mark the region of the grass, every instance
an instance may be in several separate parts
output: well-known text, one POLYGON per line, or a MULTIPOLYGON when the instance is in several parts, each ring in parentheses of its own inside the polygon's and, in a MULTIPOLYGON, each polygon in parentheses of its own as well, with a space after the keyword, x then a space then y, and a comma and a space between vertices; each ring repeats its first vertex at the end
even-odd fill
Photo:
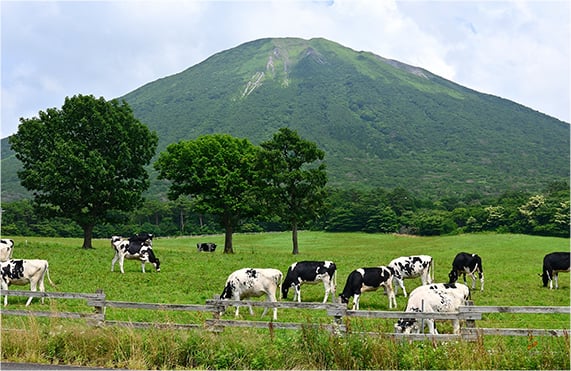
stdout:
MULTIPOLYGON (((221 293, 227 276, 234 270, 245 267, 274 267, 285 273, 292 262, 302 260, 334 260, 338 267, 338 293, 342 290, 347 276, 354 268, 385 265, 394 257, 416 254, 428 254, 435 258, 435 282, 446 282, 452 261, 456 253, 463 251, 477 253, 482 257, 485 275, 485 290, 472 292, 475 305, 527 306, 570 306, 569 274, 560 274, 559 290, 543 289, 540 276, 543 256, 549 252, 569 250, 569 239, 516 235, 474 234, 445 237, 413 237, 357 233, 302 232, 299 236, 300 254, 293 257, 290 233, 236 234, 234 238, 235 255, 222 254, 223 239, 222 235, 178 238, 159 238, 154 241, 154 249, 161 262, 161 272, 157 273, 149 264, 144 275, 138 262, 125 260, 125 274, 120 273, 117 264, 114 272, 109 272, 113 253, 109 240, 94 240, 95 249, 81 250, 81 239, 5 237, 15 239, 14 258, 42 258, 50 261, 50 276, 58 288, 46 284, 48 291, 92 293, 101 288, 109 300, 160 303, 201 304, 221 293), (219 247, 215 253, 197 253, 196 242, 216 242, 219 247)), ((2 359, 135 368, 330 368, 485 368, 489 369, 518 368, 569 368, 569 339, 486 338, 481 354, 472 361, 436 361, 446 352, 463 352, 463 343, 434 347, 423 343, 411 344, 360 338, 352 335, 342 339, 333 339, 325 331, 278 331, 269 335, 267 330, 227 329, 217 336, 205 332, 92 328, 72 320, 41 318, 36 319, 8 316, 2 319, 2 359), (373 361, 359 353, 357 343, 376 351, 403 353, 399 357, 373 361), (297 362, 287 359, 279 347, 290 341, 316 347, 312 352, 303 349, 290 354, 297 362), (204 349, 201 355, 193 344, 216 344, 217 349, 204 349), (41 352, 34 352, 27 344, 40 344, 41 352), (45 334, 57 334, 56 340, 44 340, 45 334), (23 332, 26 336, 13 337, 6 334, 23 332), (153 357, 141 351, 152 347, 153 357), (265 347, 259 354, 251 351, 265 347), (319 344, 330 351, 319 350, 319 344)), ((500 313, 487 315, 477 323, 477 327, 534 328, 569 329, 569 315, 527 315, 500 313)), ((105 316, 108 320, 201 323, 211 315, 204 313, 131 310, 108 308, 105 316)), ((325 311, 281 310, 277 313, 279 322, 326 323, 330 321, 325 311)), ((29 310, 92 311, 82 300, 47 300, 44 306, 35 298, 29 310)), ((388 298, 379 291, 363 294, 360 309, 388 310, 388 298)), ((392 331, 392 321, 352 319, 352 329, 392 331)), ((303 285, 302 292, 303 301, 322 301, 323 285, 303 285)), ((26 297, 9 297, 9 309, 24 309, 26 297)), ((262 309, 256 308, 253 318, 245 309, 240 311, 242 319, 259 321, 262 309)), ((404 281, 408 292, 420 285, 420 279, 404 281)), ((404 310, 406 300, 400 292, 397 298, 398 310, 404 310)), ((443 323, 438 325, 441 332, 452 332, 449 324, 443 323)), ((233 310, 228 310, 224 318, 233 318, 233 310)), ((11 289, 28 289, 16 286, 11 289)))

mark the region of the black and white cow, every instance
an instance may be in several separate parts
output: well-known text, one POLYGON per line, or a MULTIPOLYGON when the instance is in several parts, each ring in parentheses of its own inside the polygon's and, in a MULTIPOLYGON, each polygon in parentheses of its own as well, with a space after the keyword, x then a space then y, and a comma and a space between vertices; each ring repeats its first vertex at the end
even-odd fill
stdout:
POLYGON ((152 264, 155 268, 157 272, 160 272, 160 261, 155 255, 151 243, 151 239, 147 239, 142 242, 137 238, 131 238, 128 240, 123 239, 119 236, 113 236, 111 239, 111 244, 115 252, 114 258, 112 259, 111 270, 113 273, 115 263, 119 260, 120 269, 121 273, 124 273, 124 259, 138 260, 141 261, 142 271, 145 274, 145 264, 148 263, 152 264))
POLYGON ((570 272, 570 261, 571 253, 567 252, 554 252, 549 254, 545 255, 543 262, 543 271, 542 275, 543 283, 543 287, 547 287, 549 282, 549 288, 553 290, 553 279, 555 282, 555 288, 558 289, 558 272, 570 272))
POLYGON ((476 289, 476 278, 475 273, 477 273, 479 277, 481 286, 480 290, 483 291, 484 289, 484 275, 481 258, 476 254, 472 254, 463 252, 458 254, 457 254, 453 261, 452 265, 452 269, 449 275, 449 283, 455 283, 458 279, 460 274, 464 275, 463 276, 464 282, 466 285, 466 273, 472 278, 472 289, 476 289))
POLYGON ((0 262, 4 262, 9 260, 12 258, 14 243, 14 241, 10 239, 0 239, 0 262))
POLYGON ((407 293, 404 284, 404 279, 416 278, 420 277, 423 285, 429 284, 433 282, 434 275, 433 262, 433 257, 426 255, 418 255, 414 256, 405 256, 394 259, 387 265, 394 270, 394 281, 397 283, 394 288, 395 290, 395 296, 398 292, 398 285, 402 288, 404 297, 407 297, 407 293))
POLYGON ((347 304, 352 296, 354 296, 352 310, 359 310, 359 298, 363 292, 376 291, 381 286, 386 288, 389 301, 389 309, 397 306, 393 287, 392 283, 393 279, 393 270, 387 267, 381 266, 377 267, 359 268, 351 272, 348 277, 343 291, 340 297, 342 303, 347 304))
MULTIPOLYGON (((0 285, 2 290, 8 290, 10 285, 23 285, 30 284, 30 290, 36 292, 39 285, 40 292, 45 292, 44 279, 46 275, 50 284, 55 287, 55 284, 50 280, 48 262, 49 261, 36 259, 14 259, 4 262, 0 262, 0 272, 1 276, 0 285)), ((4 301, 4 305, 6 306, 8 302, 8 296, 5 294, 4 301)), ((27 307, 34 297, 29 297, 26 304, 27 307)), ((42 296, 41 300, 43 304, 45 299, 42 296)))
MULTIPOLYGON (((468 286, 457 283, 441 283, 420 286, 413 290, 410 294, 405 312, 441 313, 442 312, 454 312, 458 311, 458 307, 464 305, 471 295, 468 286)), ((410 318, 402 318, 394 325, 396 333, 420 333, 424 331, 424 324, 428 324, 429 334, 438 334, 434 323, 434 319, 424 319, 419 327, 418 319, 410 318)), ((459 334, 460 330, 460 324, 459 320, 453 320, 453 334, 459 334)))
MULTIPOLYGON (((267 295, 267 301, 272 302, 277 302, 276 294, 281 283, 283 276, 281 270, 270 268, 243 268, 230 274, 226 282, 222 293, 219 299, 228 300, 241 300, 253 297, 259 297, 263 295, 267 295)), ((277 308, 273 308, 273 319, 277 321, 277 308)), ((239 306, 236 306, 235 317, 239 316, 239 306)), ((253 315, 253 311, 251 306, 249 306, 250 314, 253 315)), ((262 317, 266 314, 268 308, 265 308, 262 317)))
POLYGON ((323 282, 325 293, 323 303, 326 303, 329 295, 331 294, 332 301, 334 300, 336 287, 335 276, 336 278, 336 266, 334 262, 330 261, 303 261, 294 263, 289 267, 282 285, 282 296, 285 300, 291 286, 295 289, 293 300, 301 301, 300 288, 303 283, 314 284, 319 282, 323 282))
POLYGON ((214 252, 217 246, 215 243, 197 243, 197 251, 200 252, 214 252))

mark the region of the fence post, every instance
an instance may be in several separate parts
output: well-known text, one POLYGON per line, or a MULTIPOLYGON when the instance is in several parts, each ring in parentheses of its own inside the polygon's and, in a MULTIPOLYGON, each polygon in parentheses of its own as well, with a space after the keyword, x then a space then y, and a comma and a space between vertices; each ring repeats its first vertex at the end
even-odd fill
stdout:
MULTIPOLYGON (((469 328, 475 328, 475 320, 471 319, 467 319, 466 322, 466 327, 469 328)), ((475 303, 471 300, 467 300, 466 302, 466 306, 473 306, 474 304, 475 303)))
POLYGON ((94 317, 94 325, 96 326, 100 326, 104 324, 105 320, 105 295, 102 289, 97 289, 95 294, 101 294, 102 298, 95 301, 94 307, 95 313, 93 317, 94 317))

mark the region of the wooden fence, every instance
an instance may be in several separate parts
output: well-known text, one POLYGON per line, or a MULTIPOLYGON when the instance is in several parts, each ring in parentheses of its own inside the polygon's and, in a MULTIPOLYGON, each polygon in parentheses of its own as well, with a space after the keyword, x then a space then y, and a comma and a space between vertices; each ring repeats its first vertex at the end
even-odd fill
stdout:
POLYGON ((478 306, 468 305, 459 307, 458 312, 444 313, 418 313, 391 311, 348 310, 346 305, 310 302, 277 302, 273 303, 264 301, 235 301, 214 299, 206 301, 205 305, 185 304, 163 304, 111 301, 106 300, 105 295, 101 290, 93 294, 60 292, 39 292, 8 290, 0 290, 0 295, 18 296, 57 299, 79 299, 87 301, 87 305, 93 307, 94 311, 89 313, 42 311, 2 309, 1 315, 31 316, 85 319, 88 323, 101 326, 106 325, 125 326, 143 328, 151 327, 180 329, 199 328, 206 328, 212 331, 222 331, 226 327, 238 327, 280 329, 300 329, 305 326, 318 326, 336 333, 342 333, 348 331, 344 322, 352 318, 387 319, 412 318, 419 320, 427 319, 444 320, 458 319, 466 322, 459 335, 451 334, 430 335, 426 334, 405 334, 382 333, 397 338, 401 337, 411 340, 435 339, 444 341, 461 338, 468 340, 473 340, 482 335, 515 336, 567 336, 571 330, 567 329, 488 328, 476 328, 476 321, 481 320, 483 315, 493 313, 536 314, 570 314, 571 307, 563 306, 548 307, 540 306, 478 306), (325 310, 332 321, 325 324, 316 324, 264 321, 224 320, 220 318, 220 313, 235 305, 271 308, 314 310, 325 310), (149 322, 138 322, 106 320, 105 315, 106 308, 117 308, 158 311, 192 311, 212 313, 212 319, 208 319, 200 324, 188 324, 149 322))

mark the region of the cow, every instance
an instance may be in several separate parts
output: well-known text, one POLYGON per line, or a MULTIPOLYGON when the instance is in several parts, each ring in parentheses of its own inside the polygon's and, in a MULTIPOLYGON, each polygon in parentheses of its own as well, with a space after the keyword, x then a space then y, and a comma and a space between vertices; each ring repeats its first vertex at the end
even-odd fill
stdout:
POLYGON ((214 252, 217 246, 215 243, 197 243, 197 251, 200 252, 214 252))
POLYGON ((478 273, 480 281, 480 290, 483 291, 484 289, 484 275, 481 258, 476 254, 472 254, 464 252, 457 254, 453 261, 452 265, 452 269, 449 275, 449 283, 455 283, 458 279, 460 274, 463 274, 464 284, 466 284, 466 273, 472 278, 472 289, 476 289, 476 280, 475 273, 478 273))
POLYGON ((10 239, 0 239, 0 262, 4 262, 9 260, 12 258, 14 243, 14 241, 10 239))
MULTIPOLYGON (((50 280, 48 262, 49 261, 36 259, 12 259, 5 262, 0 262, 0 272, 1 276, 0 285, 2 290, 8 290, 10 285, 23 285, 30 284, 30 290, 34 292, 39 288, 40 292, 45 292, 44 279, 46 275, 50 284, 55 287, 55 284, 50 280)), ((34 296, 30 296, 27 301, 26 306, 29 306, 34 296)), ((7 306, 8 302, 8 296, 5 294, 4 301, 4 305, 7 306)), ((42 296, 41 300, 44 304, 44 299, 42 296)))
POLYGON ((394 271, 390 268, 383 266, 373 267, 359 268, 351 272, 348 277, 343 291, 340 295, 340 299, 343 304, 347 304, 352 296, 354 297, 352 310, 359 310, 359 300, 361 293, 369 291, 375 291, 381 286, 385 287, 389 300, 389 308, 393 309, 393 302, 395 309, 397 305, 392 283, 394 271))
POLYGON ((549 288, 553 290, 553 279, 555 282, 555 288, 558 289, 558 272, 570 272, 570 259, 571 253, 567 252, 554 252, 546 255, 543 260, 543 271, 542 275, 543 283, 543 287, 547 287, 549 282, 549 288))
MULTIPOLYGON (((443 283, 439 284, 432 284, 420 286, 413 290, 410 294, 405 312, 421 312, 428 313, 457 312, 459 306, 464 305, 466 301, 470 298, 470 289, 466 285, 458 283, 443 283)), ((418 320, 412 318, 402 318, 394 325, 396 333, 420 333, 424 331, 424 324, 427 323, 430 334, 438 334, 434 323, 434 319, 424 319, 419 327, 418 320)), ((453 334, 459 334, 460 330, 460 324, 459 320, 453 320, 453 334)))
MULTIPOLYGON (((244 268, 233 272, 228 277, 220 299, 225 300, 241 300, 253 297, 259 297, 263 295, 267 295, 267 301, 272 302, 277 302, 276 294, 281 283, 283 276, 281 270, 270 268, 244 268)), ((273 308, 273 319, 277 321, 277 308, 273 308)), ((235 316, 239 317, 239 306, 236 306, 235 316)), ((250 315, 254 314, 251 306, 249 306, 250 315)), ((268 308, 265 308, 262 317, 266 314, 268 308)))
POLYGON ((432 283, 434 278, 434 270, 432 257, 427 255, 419 255, 415 256, 400 257, 392 260, 387 266, 393 269, 395 273, 393 279, 398 284, 394 285, 395 295, 398 293, 398 285, 402 288, 404 297, 407 297, 407 293, 404 284, 404 279, 421 277, 422 285, 424 285, 432 283))
POLYGON ((160 260, 156 257, 152 248, 151 239, 148 239, 140 243, 137 238, 131 238, 127 241, 119 236, 113 236, 111 239, 111 244, 115 252, 114 258, 112 259, 111 270, 113 273, 115 263, 119 260, 120 271, 124 274, 124 259, 138 260, 141 261, 142 271, 145 274, 145 264, 148 263, 152 264, 155 268, 157 272, 160 272, 160 260))
POLYGON ((303 261, 299 262, 295 262, 289 267, 282 285, 282 298, 286 300, 288 292, 291 287, 295 289, 293 299, 301 303, 300 286, 305 283, 311 284, 315 284, 321 281, 324 285, 325 293, 323 303, 326 303, 329 295, 331 294, 332 301, 334 300, 336 287, 336 266, 334 262, 330 261, 303 261))

